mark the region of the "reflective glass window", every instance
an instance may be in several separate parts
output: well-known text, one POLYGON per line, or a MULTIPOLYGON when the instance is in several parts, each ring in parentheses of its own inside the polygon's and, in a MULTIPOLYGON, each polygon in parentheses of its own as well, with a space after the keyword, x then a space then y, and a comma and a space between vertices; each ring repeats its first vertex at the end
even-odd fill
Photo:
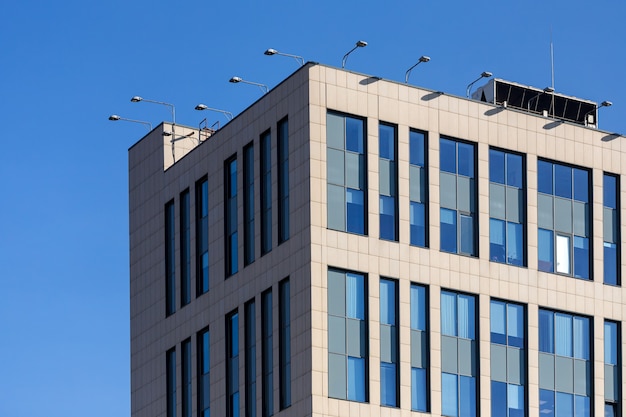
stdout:
POLYGON ((289 148, 288 119, 285 118, 278 122, 277 148, 278 172, 278 215, 279 221, 278 226, 279 244, 288 240, 290 235, 289 178, 289 148))
POLYGON ((365 131, 364 120, 350 116, 329 112, 326 119, 327 139, 327 197, 328 228, 343 231, 360 234, 366 234, 366 216, 365 193, 367 189, 365 147, 365 131))
POLYGON ((195 204, 196 258, 196 296, 206 293, 209 289, 209 274, 208 239, 208 180, 206 177, 196 182, 195 190, 195 204))

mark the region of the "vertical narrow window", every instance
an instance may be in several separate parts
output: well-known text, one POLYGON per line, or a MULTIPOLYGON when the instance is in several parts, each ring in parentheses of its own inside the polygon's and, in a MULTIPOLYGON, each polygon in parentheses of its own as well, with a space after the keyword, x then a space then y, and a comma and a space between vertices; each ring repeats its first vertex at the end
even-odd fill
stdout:
POLYGON ((262 301, 261 305, 262 311, 262 321, 261 325, 262 335, 262 374, 263 378, 262 393, 262 417, 268 417, 272 415, 274 411, 273 402, 273 327, 272 300, 272 294, 271 288, 262 293, 262 301))
POLYGON ((379 198, 380 220, 380 238, 386 240, 397 241, 398 237, 397 172, 397 129, 395 126, 381 123, 379 127, 379 198))
POLYGON ((604 386, 605 398, 605 417, 618 417, 620 408, 621 388, 621 341, 619 327, 619 323, 611 321, 604 321, 604 368, 605 382, 604 386))
POLYGON ((491 299, 490 308, 491 360, 491 408, 493 416, 506 416, 510 417, 525 416, 526 359, 525 348, 525 316, 524 307, 520 305, 491 299))
POLYGON ((260 161, 261 183, 260 195, 261 201, 261 251, 262 255, 271 251, 272 247, 272 190, 271 167, 271 135, 269 130, 260 137, 261 153, 260 161))
POLYGON ((381 405, 386 406, 395 407, 399 407, 399 369, 398 365, 399 361, 398 321, 398 301, 397 282, 389 279, 381 279, 380 285, 380 379, 381 405))
POLYGON ((290 320, 290 283, 289 279, 285 279, 279 283, 279 320, 280 324, 279 343, 279 365, 280 387, 280 409, 283 410, 291 405, 291 343, 290 320))
POLYGON ((226 321, 226 350, 227 354, 226 373, 227 412, 227 417, 238 417, 240 408, 239 403, 239 338, 238 315, 236 310, 227 316, 226 321))
POLYGON ((592 380, 593 374, 592 363, 590 359, 591 334, 589 318, 563 313, 540 309, 539 314, 539 385, 540 415, 561 417, 566 416, 587 417, 591 416, 591 396, 593 389, 592 380))
POLYGON ((440 142, 440 246, 442 251, 473 256, 478 256, 477 243, 478 232, 477 227, 477 196, 475 150, 475 145, 441 137, 440 142))
POLYGON ((180 245, 181 281, 180 285, 181 289, 181 306, 187 305, 191 300, 191 264, 190 235, 190 196, 188 188, 180 196, 180 245))
POLYGON ((410 320, 411 334, 411 408, 416 411, 429 412, 429 341, 427 325, 428 321, 427 316, 428 309, 427 300, 427 292, 426 287, 416 284, 411 284, 410 291, 410 309, 411 315, 410 320))
POLYGON ((477 319, 475 306, 476 300, 475 296, 445 291, 441 291, 441 352, 442 374, 442 415, 452 417, 475 417, 478 413, 477 389, 478 361, 478 349, 476 337, 476 327, 477 319))
POLYGON ((238 272, 238 233, 237 180, 237 161, 235 155, 225 162, 225 168, 225 236, 225 246, 226 258, 225 256, 226 278, 238 272))
POLYGON ((368 367, 367 336, 366 277, 362 274, 332 269, 328 269, 328 369, 329 397, 361 402, 368 402, 367 384, 369 372, 368 367))
POLYGON ((490 187, 489 192, 490 232, 490 261, 520 266, 525 265, 525 253, 524 248, 525 236, 524 232, 525 216, 525 190, 524 161, 521 155, 493 149, 489 149, 489 165, 490 187))
POLYGON ((165 205, 165 252, 166 286, 166 316, 173 314, 176 310, 175 283, 175 274, 176 270, 175 259, 175 215, 174 200, 172 200, 165 205))
POLYGON ((182 417, 192 417, 192 383, 191 379, 192 370, 191 347, 191 339, 187 339, 181 343, 182 359, 182 368, 181 372, 182 382, 182 417))
POLYGON ((255 257, 255 236, 254 213, 254 151, 253 144, 251 143, 244 148, 244 173, 243 171, 244 182, 244 264, 247 265, 253 262, 255 257))
POLYGON ((410 130, 409 137, 409 147, 410 154, 409 158, 410 202, 410 244, 415 246, 428 247, 428 242, 427 214, 428 206, 428 186, 426 152, 426 137, 425 133, 414 130, 410 130))
POLYGON ((619 194, 619 176, 604 173, 603 180, 603 237, 604 259, 604 283, 611 285, 620 285, 620 270, 619 265, 621 264, 620 255, 620 240, 619 227, 620 223, 619 194))
POLYGON ((209 289, 209 268, 208 245, 208 180, 206 177, 196 182, 195 188, 195 205, 196 261, 196 292, 197 296, 206 293, 209 289))
POLYGON ((328 112, 327 117, 327 211, 328 215, 327 226, 331 229, 359 234, 367 234, 367 208, 365 203, 367 199, 366 193, 367 189, 366 169, 365 128, 364 120, 352 117, 328 112))
POLYGON ((210 417, 210 334, 208 328, 198 333, 197 338, 197 353, 198 357, 197 362, 198 366, 197 379, 197 390, 198 412, 198 417, 210 417))
POLYGON ((177 404, 176 399, 176 352, 175 347, 166 352, 166 384, 167 396, 166 401, 167 413, 167 417, 176 417, 177 404))
POLYGON ((245 413, 246 417, 256 417, 256 332, 255 309, 255 302, 253 298, 245 304, 245 383, 246 387, 245 406, 245 413))
POLYGON ((288 119, 285 118, 278 122, 277 150, 278 162, 278 224, 279 244, 288 240, 290 236, 289 191, 289 148, 288 119))
POLYGON ((542 160, 538 160, 538 269, 547 272, 554 272, 584 279, 591 279, 590 261, 591 257, 591 222, 590 193, 591 185, 589 172, 584 169, 567 166, 542 160))

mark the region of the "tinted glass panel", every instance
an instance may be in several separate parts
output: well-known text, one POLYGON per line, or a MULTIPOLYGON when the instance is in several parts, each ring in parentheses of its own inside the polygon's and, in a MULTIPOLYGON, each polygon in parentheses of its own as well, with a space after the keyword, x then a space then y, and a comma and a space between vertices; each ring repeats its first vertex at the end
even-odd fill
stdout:
POLYGON ((503 152, 492 149, 489 150, 489 155, 490 181, 502 184, 505 184, 505 157, 503 152))
POLYGON ((457 234, 456 215, 456 211, 442 208, 440 210, 440 217, 441 223, 440 236, 441 250, 446 252, 457 253, 457 234))
POLYGON ((572 198, 572 168, 566 166, 555 164, 554 169, 555 181, 554 179, 555 187, 555 195, 566 198, 572 198))
POLYGON ((604 175, 603 194, 603 205, 613 209, 617 209, 616 193, 617 187, 617 180, 615 176, 611 175, 604 175))
POLYGON ((425 143, 425 138, 423 133, 418 132, 414 131, 410 131, 410 164, 421 166, 425 166, 425 157, 424 153, 425 143))
POLYGON ((574 181, 574 199, 580 201, 585 202, 589 202, 589 193, 588 186, 589 182, 588 173, 586 170, 578 169, 573 169, 574 181))
POLYGON ((507 185, 519 188, 522 188, 523 184, 523 177, 522 156, 508 153, 506 155, 506 165, 507 185))
POLYGON ((458 174, 464 176, 472 178, 474 177, 474 146, 469 144, 462 143, 458 143, 458 174))
POLYGON ((554 272, 554 256, 553 235, 553 231, 542 229, 538 229, 538 253, 539 257, 538 262, 538 269, 542 271, 550 272, 554 272))
POLYGON ((445 172, 456 173, 456 142, 450 140, 444 139, 440 139, 440 170, 445 172))
POLYGON ((546 161, 538 160, 538 191, 542 193, 549 194, 553 194, 553 175, 552 164, 546 161))

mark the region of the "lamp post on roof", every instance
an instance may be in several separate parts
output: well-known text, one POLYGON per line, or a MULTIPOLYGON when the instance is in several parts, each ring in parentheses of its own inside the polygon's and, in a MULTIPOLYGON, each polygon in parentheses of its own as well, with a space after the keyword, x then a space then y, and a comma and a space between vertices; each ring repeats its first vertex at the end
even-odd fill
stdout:
POLYGON ((166 106, 170 107, 171 112, 172 116, 172 123, 176 125, 175 114, 175 106, 172 104, 164 102, 147 99, 143 98, 139 96, 133 96, 130 101, 135 103, 140 102, 147 102, 166 106))
POLYGON ((408 69, 405 74, 405 83, 409 84, 408 83, 409 76, 413 68, 414 68, 418 65, 423 62, 425 63, 430 61, 430 57, 424 55, 419 58, 418 62, 408 69))
POLYGON ((148 129, 150 132, 152 129, 152 124, 148 122, 144 121, 125 118, 115 114, 113 114, 109 116, 108 120, 113 121, 118 121, 120 120, 130 122, 137 123, 145 125, 148 129))
POLYGON ((229 121, 233 119, 233 115, 232 113, 227 111, 209 107, 204 104, 201 103, 195 106, 195 110, 201 111, 206 110, 222 113, 229 121))
POLYGON ((466 97, 469 98, 470 96, 471 87, 477 82, 483 78, 489 78, 493 75, 491 72, 485 71, 481 73, 480 77, 475 80, 468 85, 466 91, 466 97))
POLYGON ((240 77, 236 76, 232 76, 229 82, 234 83, 242 83, 259 86, 258 87, 265 93, 266 93, 270 90, 267 86, 267 85, 250 81, 245 80, 240 77))
POLYGON ((610 101, 604 101, 598 106, 597 106, 592 110, 591 110, 584 115, 584 119, 585 123, 586 126, 590 125, 594 125, 597 126, 597 120, 593 120, 598 118, 596 113, 596 117, 589 117, 593 112, 597 112, 600 108, 605 107, 610 107, 614 104, 610 101))
POLYGON ((302 67, 304 64, 304 58, 300 56, 286 53, 283 53, 271 48, 268 48, 264 53, 265 55, 270 56, 275 55, 279 55, 294 58, 302 67))
POLYGON ((367 46, 367 42, 362 40, 358 40, 360 41, 357 41, 354 47, 349 51, 345 54, 342 60, 342 68, 345 68, 345 64, 348 56, 355 50, 358 48, 366 47, 367 46))

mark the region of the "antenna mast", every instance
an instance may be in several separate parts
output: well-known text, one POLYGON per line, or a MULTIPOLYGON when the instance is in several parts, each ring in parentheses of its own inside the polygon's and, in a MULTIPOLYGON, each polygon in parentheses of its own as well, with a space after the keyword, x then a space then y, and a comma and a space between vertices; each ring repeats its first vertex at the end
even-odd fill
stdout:
POLYGON ((551 86, 553 91, 552 94, 552 101, 551 106, 553 115, 554 117, 554 96, 555 86, 554 65, 554 52, 552 34, 552 27, 551 25, 550 32, 550 44, 551 66, 551 86))

